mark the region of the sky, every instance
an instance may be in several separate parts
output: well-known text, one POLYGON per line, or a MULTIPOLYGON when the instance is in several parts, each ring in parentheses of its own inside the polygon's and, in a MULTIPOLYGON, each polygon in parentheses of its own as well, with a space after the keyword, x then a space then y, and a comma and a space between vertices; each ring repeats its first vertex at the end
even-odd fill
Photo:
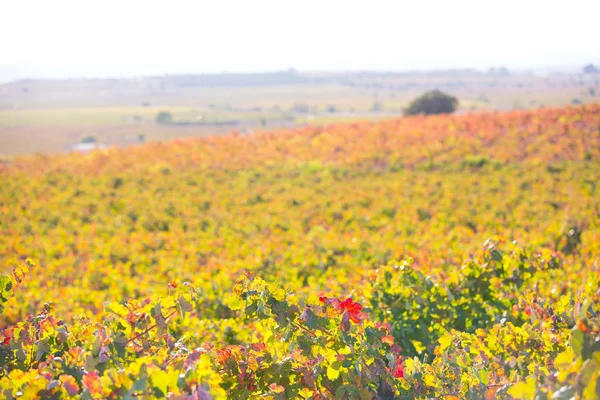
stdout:
POLYGON ((485 69, 501 66, 517 69, 576 66, 600 62, 600 0, 501 0, 422 0, 370 1, 306 0, 301 1, 269 0, 168 1, 138 0, 0 0, 0 81, 24 78, 119 77, 188 73, 275 71, 292 67, 302 71, 377 70, 393 71, 469 68, 485 69))

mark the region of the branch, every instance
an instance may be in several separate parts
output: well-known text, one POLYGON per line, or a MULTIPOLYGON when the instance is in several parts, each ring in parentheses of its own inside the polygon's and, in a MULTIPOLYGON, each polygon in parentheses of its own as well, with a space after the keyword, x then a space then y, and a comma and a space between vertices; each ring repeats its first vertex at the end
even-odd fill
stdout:
MULTIPOLYGON (((127 340, 126 345, 135 340, 148 333, 148 332, 156 327, 156 323, 146 329, 142 332, 127 340)), ((166 317, 163 319, 167 320, 177 312, 177 308, 166 317)))

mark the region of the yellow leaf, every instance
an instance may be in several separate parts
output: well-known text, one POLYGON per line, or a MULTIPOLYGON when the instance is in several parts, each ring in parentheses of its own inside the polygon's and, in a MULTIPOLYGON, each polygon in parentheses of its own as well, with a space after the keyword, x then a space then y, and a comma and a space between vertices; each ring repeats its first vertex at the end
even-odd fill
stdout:
POLYGON ((177 383, 176 378, 175 380, 166 372, 162 370, 158 369, 152 372, 151 378, 153 386, 161 390, 165 396, 168 392, 168 389, 174 387, 177 383))
POLYGON ((426 350, 426 346, 424 346, 421 342, 416 340, 412 340, 411 342, 415 348, 416 352, 420 354, 425 350, 426 350))
POLYGON ((574 354, 572 348, 568 347, 566 350, 559 354, 554 361, 554 365, 560 370, 564 368, 564 367, 568 367, 573 363, 574 359, 574 354))
POLYGON ((406 373, 410 375, 414 373, 415 371, 415 364, 413 359, 408 358, 404 360, 405 372, 406 373))
POLYGON ((285 298, 285 290, 282 288, 278 288, 272 292, 272 297, 279 301, 283 301, 285 298))
POLYGON ((445 335, 439 338, 440 347, 443 352, 446 349, 451 346, 452 341, 451 337, 449 335, 445 335))
POLYGON ((225 296, 225 304, 232 310, 238 310, 242 308, 244 304, 244 301, 236 295, 230 295, 232 294, 225 296))
POLYGON ((129 310, 123 305, 116 302, 112 302, 112 303, 106 305, 105 308, 106 311, 112 312, 122 317, 126 317, 129 312, 129 310))
POLYGON ((172 296, 168 296, 164 298, 163 298, 161 302, 161 305, 163 309, 170 309, 176 306, 177 302, 175 298, 172 296))
POLYGON ((333 381, 335 380, 339 377, 339 373, 340 374, 338 370, 336 370, 330 366, 329 366, 327 370, 327 378, 333 381))
POLYGON ((596 372, 590 379, 588 384, 585 388, 583 392, 583 398, 586 399, 595 399, 598 394, 600 391, 598 387, 598 384, 600 384, 600 372, 596 372))
POLYGON ((510 395, 517 399, 521 399, 525 400, 534 398, 536 393, 536 385, 534 377, 529 377, 526 381, 522 381, 515 384, 510 387, 507 392, 510 395))
POLYGON ((434 387, 438 387, 435 377, 432 375, 425 375, 424 380, 424 381, 427 386, 434 387))

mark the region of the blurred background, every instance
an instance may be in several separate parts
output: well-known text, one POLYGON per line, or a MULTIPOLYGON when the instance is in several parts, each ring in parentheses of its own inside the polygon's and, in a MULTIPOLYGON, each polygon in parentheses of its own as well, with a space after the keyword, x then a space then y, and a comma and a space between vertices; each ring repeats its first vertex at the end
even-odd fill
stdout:
POLYGON ((87 151, 108 146, 130 146, 152 141, 236 132, 247 134, 257 131, 355 120, 393 118, 404 115, 413 98, 436 88, 458 99, 456 113, 473 113, 489 110, 513 110, 600 102, 600 2, 587 0, 559 1, 423 1, 419 2, 385 1, 356 2, 346 1, 136 1, 23 1, 2 3, 0 27, 0 155, 8 157, 43 152, 87 151))

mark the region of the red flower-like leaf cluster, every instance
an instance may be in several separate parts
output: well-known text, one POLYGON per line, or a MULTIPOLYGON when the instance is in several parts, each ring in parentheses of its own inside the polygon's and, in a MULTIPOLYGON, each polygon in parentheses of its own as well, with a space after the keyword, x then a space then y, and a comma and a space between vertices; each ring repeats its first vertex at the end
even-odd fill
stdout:
POLYGON ((340 314, 344 314, 346 312, 350 320, 355 323, 360 323, 366 316, 366 314, 362 312, 362 305, 356 302, 355 303, 351 297, 349 297, 345 300, 343 300, 332 298, 331 299, 324 296, 319 297, 319 299, 322 303, 332 305, 340 314))
POLYGON ((4 346, 10 346, 11 342, 11 338, 13 337, 13 332, 15 328, 13 327, 7 329, 2 331, 2 333, 4 336, 4 338, 0 344, 4 346))
POLYGON ((404 372, 403 357, 401 356, 397 356, 394 368, 393 373, 394 378, 404 378, 404 372))

